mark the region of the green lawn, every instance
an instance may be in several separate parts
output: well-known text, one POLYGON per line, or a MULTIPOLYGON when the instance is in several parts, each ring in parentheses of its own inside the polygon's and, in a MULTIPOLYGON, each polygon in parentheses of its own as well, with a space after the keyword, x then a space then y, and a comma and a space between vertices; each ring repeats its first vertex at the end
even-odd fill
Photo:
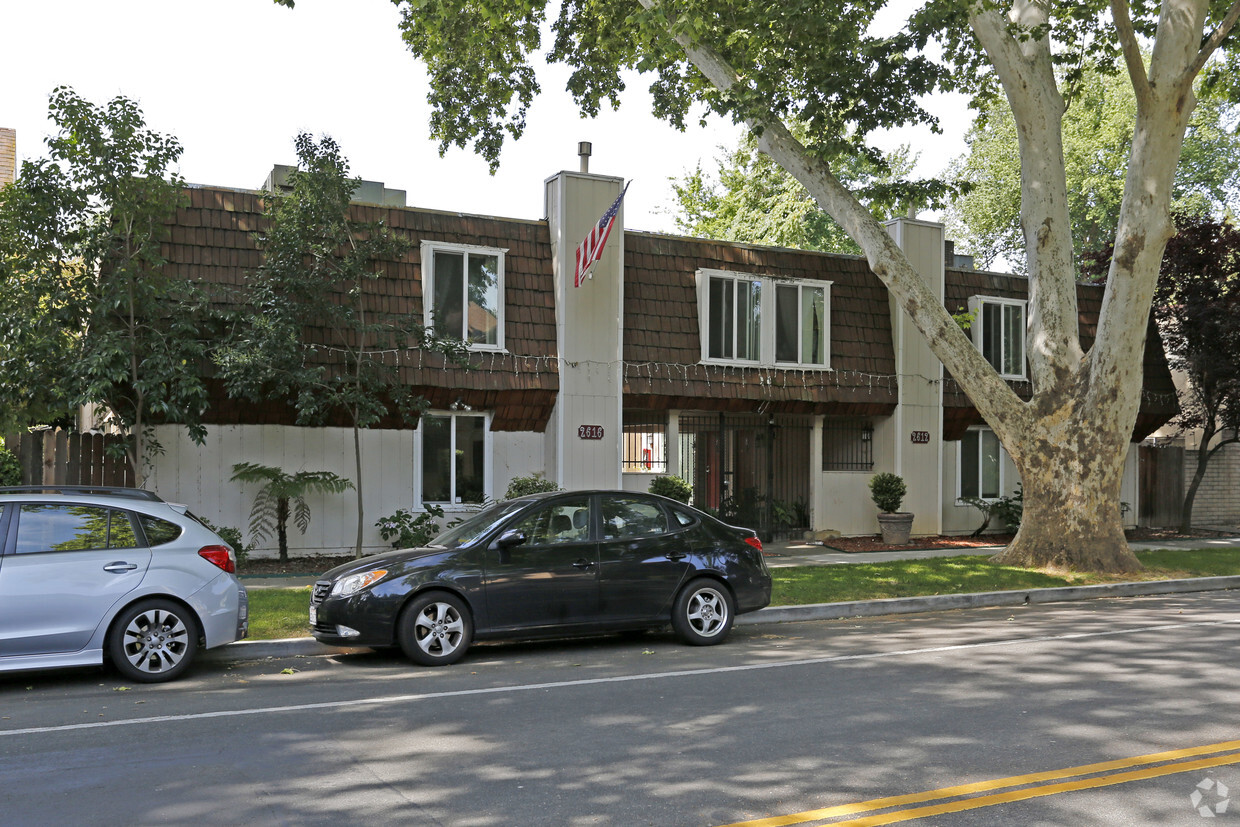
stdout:
POLYGON ((264 589, 249 589, 250 626, 249 639, 257 640, 305 637, 309 635, 308 612, 311 587, 264 589))
MULTIPOLYGON (((914 596, 1011 590, 1143 580, 1178 579, 1205 576, 1240 575, 1240 549, 1138 551, 1138 555, 1146 569, 1142 572, 1120 576, 1049 572, 994 565, 984 556, 947 557, 882 563, 774 568, 773 605, 799 605, 914 596)), ((290 589, 250 589, 250 639, 257 640, 307 636, 309 587, 290 589)))

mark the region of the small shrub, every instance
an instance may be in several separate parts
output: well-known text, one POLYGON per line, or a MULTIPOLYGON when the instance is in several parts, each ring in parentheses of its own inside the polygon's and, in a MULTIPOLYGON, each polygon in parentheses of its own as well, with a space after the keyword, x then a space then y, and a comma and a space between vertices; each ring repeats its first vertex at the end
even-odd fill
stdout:
POLYGON ((213 531, 233 548, 238 562, 242 562, 247 559, 253 545, 248 545, 244 543, 242 531, 238 528, 227 526, 216 526, 204 518, 199 517, 199 521, 209 529, 213 531))
POLYGON ((12 486, 21 485, 22 481, 20 464, 16 456, 0 443, 0 486, 12 486))
POLYGON ((692 500, 693 488, 689 483, 679 476, 670 475, 655 477, 651 482, 648 489, 650 493, 670 498, 687 504, 692 500))
POLYGON ((507 500, 535 493, 553 492, 563 490, 555 483, 545 478, 542 473, 535 473, 531 475, 515 477, 511 480, 503 498, 507 500))
POLYGON ((394 548, 417 548, 427 546, 442 528, 435 520, 445 517, 441 506, 433 504, 425 504, 423 512, 417 513, 407 509, 400 509, 393 515, 381 518, 375 524, 384 539, 391 542, 394 548))
POLYGON ((1003 522, 1007 529, 1014 531, 1019 528, 1023 514, 1023 490, 1019 485, 1013 495, 1001 497, 992 504, 991 512, 1003 522))
POLYGON ((893 473, 884 472, 875 475, 870 479, 869 484, 872 499, 879 510, 885 513, 894 513, 899 511, 904 497, 907 492, 906 484, 900 476, 893 473))

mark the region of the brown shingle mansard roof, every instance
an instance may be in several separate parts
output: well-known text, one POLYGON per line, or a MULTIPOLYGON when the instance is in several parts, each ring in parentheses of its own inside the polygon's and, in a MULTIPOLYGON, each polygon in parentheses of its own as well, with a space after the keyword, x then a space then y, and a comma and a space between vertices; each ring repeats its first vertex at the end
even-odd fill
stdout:
MULTIPOLYGON (((436 408, 446 408, 458 400, 476 410, 494 410, 493 430, 540 431, 546 428, 558 388, 550 245, 546 222, 493 218, 415 209, 354 204, 350 211, 357 221, 383 221, 415 243, 402 260, 386 262, 366 299, 369 311, 423 319, 420 241, 427 240, 505 248, 505 353, 477 352, 470 355, 471 370, 448 366, 442 356, 411 350, 400 353, 401 379, 436 408)), ((241 286, 262 261, 253 234, 265 227, 259 193, 212 188, 196 188, 188 191, 189 204, 178 212, 165 249, 171 273, 209 285, 241 286)), ((296 417, 287 405, 272 403, 257 406, 227 399, 216 387, 207 421, 218 424, 292 423, 296 417)), ((311 336, 319 342, 330 342, 329 330, 311 328, 311 336)), ((395 420, 383 424, 399 428, 395 420)))
MULTIPOLYGON (((872 416, 891 414, 898 400, 889 305, 885 289, 862 258, 628 231, 625 235, 624 401, 625 408, 782 412, 872 416), (695 274, 702 268, 831 282, 830 371, 702 365, 695 274)), ((420 241, 427 240, 505 248, 505 353, 471 353, 472 371, 446 365, 442 357, 411 350, 400 354, 402 381, 440 410, 458 401, 476 410, 494 410, 494 430, 544 431, 559 389, 550 241, 547 222, 475 216, 419 209, 355 204, 351 209, 359 221, 382 220, 415 243, 400 261, 386 262, 367 305, 375 312, 422 316, 420 241)), ((165 250, 171 272, 205 284, 240 286, 262 262, 252 234, 263 228, 261 196, 254 192, 196 187, 174 221, 165 250)), ((1143 437, 1175 414, 1174 388, 1155 331, 1146 346, 1145 393, 1134 439, 1143 437)), ((974 271, 948 270, 945 303, 953 313, 974 295, 1026 298, 1028 281, 1020 277, 974 271)), ((256 405, 231 401, 216 387, 207 421, 219 424, 294 423, 294 412, 284 404, 256 405)), ((944 437, 953 440, 981 419, 950 378, 944 389, 944 437)), ((1102 295, 1101 288, 1079 287, 1082 340, 1091 344, 1102 295)), ((329 341, 329 331, 318 329, 316 339, 329 341)), ((1014 383, 1027 396, 1028 383, 1014 383)), ((401 427, 393 418, 384 427, 401 427)))
POLYGON ((762 411, 846 415, 884 415, 893 412, 897 400, 894 355, 886 291, 861 258, 743 244, 625 231, 624 404, 627 408, 719 410, 741 412, 762 411), (702 365, 696 278, 699 268, 830 282, 830 371, 702 365))

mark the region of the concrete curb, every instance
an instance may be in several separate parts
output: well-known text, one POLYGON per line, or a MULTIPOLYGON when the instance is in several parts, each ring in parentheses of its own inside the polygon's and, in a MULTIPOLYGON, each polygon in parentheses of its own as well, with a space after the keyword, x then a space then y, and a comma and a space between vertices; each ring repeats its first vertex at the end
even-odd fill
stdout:
MULTIPOLYGON (((1085 586, 899 598, 797 606, 778 606, 739 616, 736 625, 752 625, 941 611, 949 610, 1086 600, 1108 597, 1144 596, 1240 589, 1240 575, 1162 581, 1131 582, 1085 586)), ((328 646, 308 637, 274 640, 237 642, 201 653, 207 659, 232 661, 317 655, 330 655, 361 651, 357 648, 328 646)))

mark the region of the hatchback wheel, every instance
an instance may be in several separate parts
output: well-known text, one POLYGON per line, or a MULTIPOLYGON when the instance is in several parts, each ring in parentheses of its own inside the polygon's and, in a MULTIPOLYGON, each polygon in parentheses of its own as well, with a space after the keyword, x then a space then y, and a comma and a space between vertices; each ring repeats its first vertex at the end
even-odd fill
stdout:
POLYGON ((682 590, 676 600, 672 618, 673 629, 682 642, 692 645, 711 645, 720 643, 727 637, 733 622, 734 612, 733 599, 728 589, 714 580, 702 578, 690 583, 682 590))
POLYGON ((472 620, 467 606, 454 595, 440 592, 418 596, 402 613, 398 629, 398 640, 401 648, 407 657, 420 665, 433 666, 453 664, 462 658, 472 639, 472 620))
POLYGON ((134 604, 119 615, 113 625, 107 643, 108 654, 115 668, 126 678, 133 681, 149 683, 173 680, 186 671, 192 662, 196 653, 199 634, 196 621, 188 610, 168 600, 145 600, 134 604))

